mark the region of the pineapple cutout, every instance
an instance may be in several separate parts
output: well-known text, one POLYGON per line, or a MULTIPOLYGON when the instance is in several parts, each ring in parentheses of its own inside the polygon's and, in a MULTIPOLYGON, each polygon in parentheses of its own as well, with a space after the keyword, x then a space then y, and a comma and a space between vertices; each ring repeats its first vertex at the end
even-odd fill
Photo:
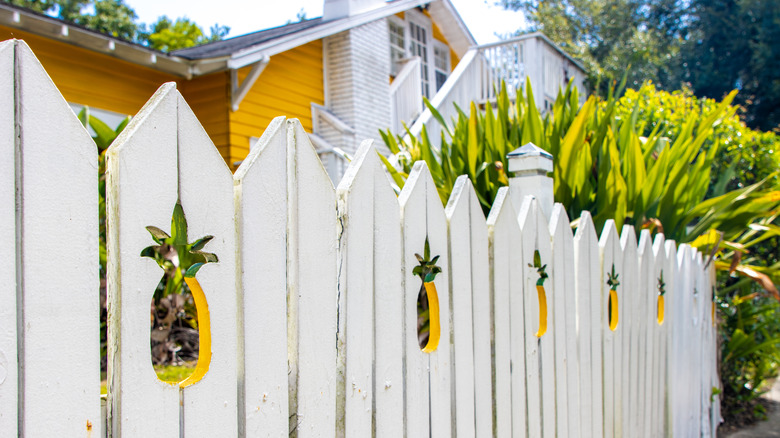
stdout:
POLYGON ((536 287, 539 303, 539 328, 535 335, 538 338, 542 337, 547 331, 547 305, 546 292, 544 287, 544 283, 548 276, 546 272, 546 265, 541 265, 541 257, 539 251, 535 249, 533 264, 528 264, 529 268, 535 268, 539 276, 539 277, 536 283, 536 287))
POLYGON ((611 273, 608 273, 608 278, 607 283, 609 287, 608 316, 609 327, 611 331, 615 331, 617 327, 619 318, 618 309, 618 298, 616 289, 621 284, 618 280, 618 275, 615 271, 614 262, 611 269, 611 273))
POLYGON ((440 256, 430 257, 430 245, 426 236, 423 257, 416 253, 415 256, 420 264, 413 269, 413 275, 421 277, 422 283, 418 296, 417 304, 418 316, 417 328, 419 345, 423 352, 428 353, 435 351, 439 343, 441 331, 438 295, 434 281, 436 275, 443 271, 436 264, 440 256))
POLYGON ((209 312, 204 292, 195 276, 201 267, 208 263, 217 263, 218 259, 215 254, 202 251, 205 246, 214 237, 209 235, 201 238, 192 243, 188 243, 187 232, 187 223, 182 206, 178 201, 174 207, 171 224, 171 235, 157 227, 151 226, 146 227, 156 244, 143 249, 140 256, 154 259, 163 270, 168 278, 165 289, 155 291, 154 299, 158 301, 165 295, 174 292, 183 280, 189 288, 194 300, 197 311, 197 318, 199 333, 199 353, 197 362, 194 372, 179 384, 180 388, 194 384, 205 376, 210 364, 211 354, 211 341, 209 312))
POLYGON ((663 277, 663 270, 661 270, 660 275, 658 279, 658 283, 657 287, 658 291, 657 306, 657 321, 658 325, 662 325, 664 321, 665 315, 665 296, 664 298, 666 292, 665 287, 666 286, 663 277))

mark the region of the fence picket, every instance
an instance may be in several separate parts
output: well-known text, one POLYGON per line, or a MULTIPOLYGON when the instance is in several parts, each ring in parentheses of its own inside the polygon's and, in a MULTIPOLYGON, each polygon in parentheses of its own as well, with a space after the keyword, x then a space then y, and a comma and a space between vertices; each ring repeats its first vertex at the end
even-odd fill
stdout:
POLYGON ((650 324, 656 306, 654 290, 655 284, 653 280, 654 260, 652 249, 652 238, 649 230, 641 230, 637 249, 638 267, 637 285, 635 301, 635 318, 634 325, 635 331, 634 342, 638 345, 636 371, 638 380, 636 386, 637 393, 632 400, 636 402, 635 411, 635 422, 631 426, 643 436, 650 437, 650 413, 653 395, 652 386, 652 328, 650 324))
POLYGON ((670 282, 670 274, 666 267, 665 237, 660 233, 654 238, 652 247, 653 257, 653 264, 650 278, 648 279, 650 288, 649 298, 650 302, 650 317, 647 324, 650 329, 651 346, 650 351, 651 381, 651 399, 649 417, 650 430, 648 436, 655 437, 663 436, 665 411, 664 406, 666 384, 664 380, 665 359, 666 355, 664 350, 665 346, 664 338, 671 319, 667 312, 669 304, 668 300, 670 296, 668 292, 673 286, 670 282), (664 293, 664 319, 662 323, 658 323, 658 304, 662 288, 664 293), (663 277, 663 288, 660 283, 662 277, 663 277))
POLYGON ((343 423, 339 424, 340 414, 337 423, 339 435, 357 437, 371 436, 375 426, 377 436, 403 436, 402 347, 402 297, 396 285, 400 283, 400 254, 401 248, 398 203, 385 175, 371 141, 365 141, 357 152, 338 189, 340 223, 350 225, 342 228, 341 241, 340 295, 341 303, 339 336, 341 385, 338 404, 342 405, 343 423), (376 424, 372 424, 374 403, 376 407, 376 424))
POLYGON ((603 437, 603 419, 602 330, 602 314, 600 282, 601 275, 597 235, 589 212, 585 211, 581 215, 579 224, 574 239, 574 267, 577 314, 580 387, 580 398, 581 437, 603 437))
POLYGON ((15 132, 16 113, 15 90, 15 54, 17 41, 11 40, 0 43, 0 155, 7 158, 0 160, 0 206, 0 236, 13 236, 14 240, 0 246, 0 436, 19 436, 18 425, 18 394, 17 305, 17 236, 16 209, 10 207, 16 205, 16 160, 17 154, 15 132))
POLYGON ((488 250, 487 229, 481 207, 473 187, 467 176, 462 176, 457 179, 445 211, 449 222, 451 303, 452 307, 455 420, 457 437, 475 437, 479 426, 479 436, 489 436, 492 432, 491 392, 493 382, 485 377, 490 376, 490 314, 488 288, 488 250))
POLYGON ((548 223, 535 198, 526 197, 519 211, 518 218, 522 233, 524 265, 523 269, 525 310, 526 362, 528 422, 530 436, 556 436, 556 426, 555 396, 556 392, 554 352, 555 344, 555 313, 551 311, 554 301, 555 282, 553 276, 545 282, 547 314, 547 332, 540 337, 535 336, 540 327, 541 303, 536 287, 539 276, 536 268, 530 264, 534 259, 537 249, 541 257, 541 265, 546 265, 548 274, 553 273, 551 246, 548 223))
POLYGON ((522 277, 522 252, 517 249, 522 247, 522 239, 516 213, 509 196, 507 187, 502 187, 498 191, 487 220, 490 243, 490 255, 493 353, 495 436, 499 438, 526 436, 525 346, 522 277))
POLYGON ((248 437, 271 436, 287 436, 289 432, 287 301, 287 241, 286 237, 288 204, 287 189, 287 134, 285 117, 276 117, 235 174, 239 248, 239 257, 237 270, 240 274, 240 319, 244 326, 238 331, 242 338, 239 342, 243 360, 239 365, 243 379, 243 387, 239 389, 242 403, 239 407, 243 412, 243 421, 239 421, 242 435, 248 437))
POLYGON ((637 403, 639 375, 638 349, 640 345, 638 338, 637 325, 637 320, 639 316, 638 302, 640 298, 639 288, 638 257, 636 235, 633 226, 623 225, 621 236, 621 247, 623 251, 623 277, 621 281, 622 293, 619 300, 620 318, 620 329, 618 333, 621 342, 622 358, 620 387, 621 391, 622 407, 619 426, 615 431, 621 436, 640 429, 635 429, 639 426, 636 408, 637 403))
POLYGON ((555 350, 557 426, 558 435, 575 436, 580 435, 579 377, 577 347, 577 297, 575 291, 574 266, 575 268, 574 240, 568 216, 562 204, 554 204, 549 226, 552 237, 552 271, 555 288, 553 295, 554 301, 553 309, 555 325, 555 350))
POLYGON ((178 128, 177 137, 179 185, 179 198, 187 217, 189 238, 193 241, 200 236, 214 235, 204 250, 217 254, 219 262, 205 266, 198 271, 197 277, 207 299, 211 333, 211 351, 200 352, 211 355, 208 371, 201 381, 182 389, 182 399, 183 433, 188 437, 211 437, 219 435, 237 435, 237 352, 236 341, 237 327, 236 318, 237 310, 235 278, 236 255, 233 182, 233 176, 216 148, 181 95, 176 91, 178 128))
POLYGON ((298 120, 287 121, 288 155, 288 271, 288 335, 294 347, 290 376, 295 396, 291 391, 291 404, 295 402, 295 409, 291 409, 291 431, 303 438, 311 436, 322 437, 334 436, 336 428, 336 378, 337 287, 337 226, 335 190, 313 146, 298 120))
POLYGON ((429 242, 432 256, 440 255, 437 265, 445 269, 449 266, 447 251, 447 221, 436 188, 425 162, 416 162, 399 197, 403 235, 404 307, 404 334, 406 358, 406 373, 405 404, 407 423, 407 436, 420 436, 430 430, 431 437, 448 437, 452 435, 451 391, 450 387, 451 371, 450 353, 451 343, 448 273, 444 272, 435 277, 435 284, 438 291, 441 339, 436 350, 430 353, 423 353, 417 341, 417 299, 422 281, 413 274, 413 269, 418 263, 414 253, 422 254, 426 238, 429 242))
POLYGON ((178 436, 180 432, 179 387, 160 382, 151 366, 149 308, 153 293, 162 275, 162 271, 153 260, 140 257, 141 250, 154 242, 145 230, 145 226, 156 226, 169 231, 172 210, 178 198, 178 172, 170 170, 177 168, 177 98, 174 84, 165 84, 157 91, 106 152, 107 182, 106 188, 108 217, 108 338, 108 384, 109 420, 115 436, 141 436, 152 430, 161 436, 178 436))
POLYGON ((625 280, 622 261, 622 252, 614 221, 608 220, 605 224, 599 242, 601 265, 601 279, 600 283, 602 320, 600 326, 602 335, 603 351, 604 433, 605 437, 621 436, 617 434, 620 423, 622 404, 621 399, 620 380, 621 376, 620 369, 622 362, 620 339, 617 335, 621 329, 620 303, 623 299, 623 291, 622 284, 616 287, 617 302, 617 325, 615 329, 611 330, 609 316, 610 288, 608 281, 613 272, 617 277, 617 281, 625 280))
POLYGON ((663 436, 674 436, 675 426, 675 417, 672 391, 676 382, 676 376, 673 371, 677 365, 675 354, 675 348, 673 336, 675 332, 679 317, 678 312, 679 307, 678 298, 679 282, 677 246, 673 240, 665 240, 664 245, 660 250, 665 251, 665 261, 664 268, 666 284, 670 286, 665 302, 666 306, 666 319, 664 323, 661 338, 661 350, 665 353, 661 368, 662 373, 661 380, 663 384, 663 401, 664 421, 663 436))
POLYGON ((654 393, 652 383, 654 332, 651 323, 655 323, 653 317, 656 313, 656 281, 654 275, 655 260, 652 245, 652 237, 648 229, 641 231, 637 250, 638 260, 638 282, 636 302, 636 319, 635 323, 636 333, 635 339, 638 344, 638 377, 637 388, 638 394, 634 396, 637 402, 636 411, 637 422, 633 425, 645 437, 651 437, 651 413, 654 393))
POLYGON ((4 74, 0 91, 3 95, 3 126, 0 130, 0 140, 4 153, 3 216, 1 228, 12 240, 5 247, 8 251, 0 277, 9 282, 3 284, 3 330, 0 339, 0 405, 4 409, 0 429, 28 436, 44 436, 55 430, 64 435, 100 434, 99 370, 98 219, 98 195, 94 177, 98 163, 96 147, 26 43, 12 40, 0 47, 4 74), (56 133, 56 147, 52 147, 52 133, 56 133))

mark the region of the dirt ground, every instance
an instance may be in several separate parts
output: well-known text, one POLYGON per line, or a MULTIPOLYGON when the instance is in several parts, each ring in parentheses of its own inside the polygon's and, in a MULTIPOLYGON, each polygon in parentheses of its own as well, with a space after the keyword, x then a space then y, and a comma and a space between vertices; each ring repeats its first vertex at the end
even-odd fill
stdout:
POLYGON ((723 438, 763 438, 780 437, 780 378, 774 384, 771 391, 764 396, 766 403, 768 420, 759 422, 749 427, 734 431, 719 429, 718 437, 723 438))

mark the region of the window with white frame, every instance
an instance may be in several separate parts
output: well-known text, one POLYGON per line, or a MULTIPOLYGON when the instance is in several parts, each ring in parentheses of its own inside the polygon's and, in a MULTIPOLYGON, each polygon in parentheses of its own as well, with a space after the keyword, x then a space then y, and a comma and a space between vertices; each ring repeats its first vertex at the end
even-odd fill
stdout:
POLYGON ((437 40, 434 40, 434 70, 436 91, 438 91, 443 85, 449 75, 450 69, 450 58, 449 47, 445 44, 437 40))
POLYGON ((429 41, 428 29, 413 21, 409 21, 409 29, 410 33, 409 44, 411 55, 419 57, 421 62, 421 78, 423 94, 425 97, 430 98, 430 69, 428 51, 429 53, 429 41))
POLYGON ((388 20, 389 38, 390 38, 391 76, 395 77, 401 69, 401 61, 406 57, 405 44, 405 26, 403 22, 395 16, 388 20))

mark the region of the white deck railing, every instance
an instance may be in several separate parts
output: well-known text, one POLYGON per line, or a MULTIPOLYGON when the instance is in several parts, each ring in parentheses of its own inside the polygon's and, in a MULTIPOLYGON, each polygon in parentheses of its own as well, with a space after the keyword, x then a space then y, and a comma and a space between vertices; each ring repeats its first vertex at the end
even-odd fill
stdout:
POLYGON ((401 133, 404 131, 403 122, 414 120, 421 114, 423 107, 421 81, 421 62, 419 57, 414 57, 407 60, 394 80, 390 85, 390 94, 392 123, 391 125, 394 133, 401 133))
MULTIPOLYGON (((558 87, 566 82, 568 78, 558 70, 558 66, 575 65, 582 71, 581 66, 542 34, 537 32, 504 41, 472 47, 463 57, 451 75, 431 101, 432 106, 440 112, 446 122, 457 116, 456 104, 466 113, 471 101, 482 104, 495 99, 497 89, 503 80, 506 84, 510 99, 515 99, 516 90, 525 84, 526 77, 530 77, 537 91, 535 97, 537 105, 543 105, 544 97, 555 98, 544 90, 551 89, 557 91, 558 87), (546 64, 558 73, 551 77, 545 70, 546 64), (550 50, 542 50, 543 45, 550 50)), ((438 145, 440 136, 441 127, 426 108, 410 129, 412 135, 419 136, 423 125, 427 126, 428 135, 433 144, 438 145)), ((582 88, 582 77, 575 79, 575 84, 582 88)))

